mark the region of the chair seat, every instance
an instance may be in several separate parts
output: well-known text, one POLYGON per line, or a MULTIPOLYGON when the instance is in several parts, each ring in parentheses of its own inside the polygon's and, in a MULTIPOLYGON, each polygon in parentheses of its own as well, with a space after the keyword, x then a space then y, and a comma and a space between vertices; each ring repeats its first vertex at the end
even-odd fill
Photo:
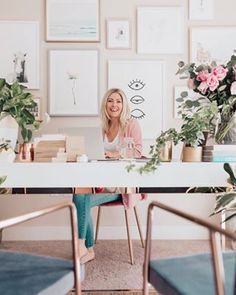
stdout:
MULTIPOLYGON (((211 254, 200 254, 196 255, 179 257, 172 257, 164 259, 152 260, 150 262, 149 282, 162 294, 201 295, 199 294, 215 295, 214 270, 213 272, 212 258, 211 254)), ((225 294, 234 294, 234 291, 236 252, 228 252, 223 254, 223 258, 225 270, 225 294)))
MULTIPOLYGON (((44 256, 40 256, 31 254, 0 250, 0 294, 9 295, 17 294, 26 295, 41 294, 45 295, 60 294, 65 294, 74 287, 74 280, 73 263, 69 260, 44 256)), ((81 282, 84 277, 84 266, 81 264, 81 282)))
POLYGON ((113 201, 99 205, 100 206, 104 207, 109 206, 121 206, 122 205, 123 207, 123 203, 122 200, 117 200, 119 201, 113 201))

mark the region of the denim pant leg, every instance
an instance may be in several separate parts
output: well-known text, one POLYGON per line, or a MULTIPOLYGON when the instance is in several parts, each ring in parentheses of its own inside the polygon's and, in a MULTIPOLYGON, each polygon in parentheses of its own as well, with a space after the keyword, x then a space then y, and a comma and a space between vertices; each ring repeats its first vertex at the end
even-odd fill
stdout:
POLYGON ((77 210, 78 226, 78 235, 80 239, 85 239, 85 243, 86 247, 92 247, 94 244, 94 238, 93 223, 91 215, 91 208, 108 202, 116 201, 121 199, 121 195, 117 194, 100 194, 96 195, 90 194, 79 194, 73 196, 73 201, 75 205, 77 210))

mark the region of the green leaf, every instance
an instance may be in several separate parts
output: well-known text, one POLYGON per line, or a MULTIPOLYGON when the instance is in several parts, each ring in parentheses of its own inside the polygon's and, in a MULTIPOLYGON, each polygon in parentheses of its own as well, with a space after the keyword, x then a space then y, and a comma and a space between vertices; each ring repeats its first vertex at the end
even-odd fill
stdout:
POLYGON ((1 176, 0 179, 0 185, 6 180, 7 176, 1 176))

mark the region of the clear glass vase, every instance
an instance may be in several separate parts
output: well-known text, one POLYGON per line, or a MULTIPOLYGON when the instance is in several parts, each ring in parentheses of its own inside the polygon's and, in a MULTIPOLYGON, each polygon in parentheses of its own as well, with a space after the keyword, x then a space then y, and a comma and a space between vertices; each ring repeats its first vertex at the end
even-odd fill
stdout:
POLYGON ((236 113, 234 113, 234 114, 228 117, 229 118, 221 117, 221 121, 218 127, 215 138, 217 143, 220 144, 236 144, 236 113))

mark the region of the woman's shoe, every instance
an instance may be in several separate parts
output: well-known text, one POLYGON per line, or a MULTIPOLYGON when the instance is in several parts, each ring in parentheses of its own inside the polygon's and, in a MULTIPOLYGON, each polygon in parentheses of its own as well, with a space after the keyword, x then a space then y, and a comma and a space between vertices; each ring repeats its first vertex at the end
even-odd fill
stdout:
POLYGON ((95 253, 93 249, 88 249, 87 253, 80 258, 80 264, 84 264, 90 261, 95 259, 95 253))

